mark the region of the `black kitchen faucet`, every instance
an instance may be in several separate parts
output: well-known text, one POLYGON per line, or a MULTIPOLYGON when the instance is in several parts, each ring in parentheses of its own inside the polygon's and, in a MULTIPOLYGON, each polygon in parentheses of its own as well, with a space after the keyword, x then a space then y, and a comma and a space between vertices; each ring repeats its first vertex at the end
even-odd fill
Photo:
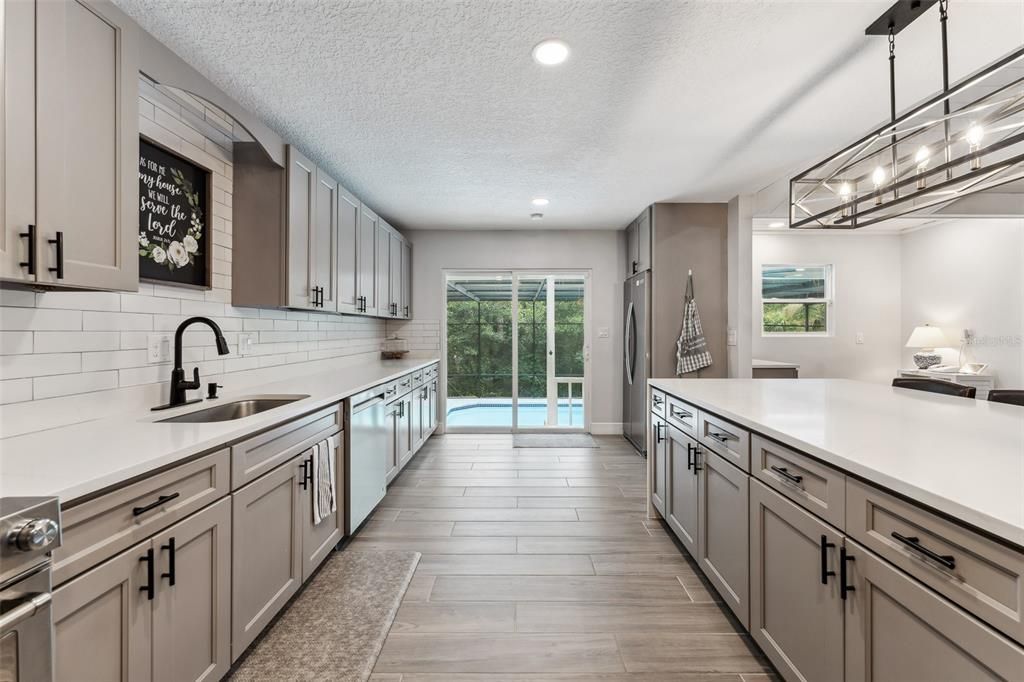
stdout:
POLYGON ((219 326, 212 319, 197 316, 186 319, 178 327, 175 333, 174 358, 174 367, 171 374, 170 387, 170 398, 167 404, 152 408, 154 410, 162 410, 196 402, 201 398, 187 400, 187 391, 197 389, 201 386, 198 367, 193 368, 193 377, 191 381, 185 379, 182 356, 182 339, 185 329, 196 322, 208 325, 212 330, 215 336, 218 355, 225 355, 231 352, 219 326))

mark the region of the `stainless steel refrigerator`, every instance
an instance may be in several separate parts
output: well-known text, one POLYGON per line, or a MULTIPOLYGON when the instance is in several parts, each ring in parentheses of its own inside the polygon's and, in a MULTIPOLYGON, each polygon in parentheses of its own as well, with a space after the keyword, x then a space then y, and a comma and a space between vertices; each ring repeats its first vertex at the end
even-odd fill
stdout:
POLYGON ((646 443, 646 387, 650 372, 650 297, 649 284, 650 272, 644 271, 626 279, 624 286, 624 368, 623 391, 623 431, 626 438, 645 456, 646 443))

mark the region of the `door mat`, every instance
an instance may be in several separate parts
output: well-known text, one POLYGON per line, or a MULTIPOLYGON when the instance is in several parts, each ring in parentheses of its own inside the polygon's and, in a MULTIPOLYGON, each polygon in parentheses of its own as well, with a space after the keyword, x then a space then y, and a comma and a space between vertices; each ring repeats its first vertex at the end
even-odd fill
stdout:
POLYGON ((400 551, 368 552, 345 550, 335 552, 299 596, 249 650, 228 679, 233 681, 320 680, 363 682, 369 678, 421 556, 418 552, 400 551))
POLYGON ((596 448, 600 447, 590 434, 514 434, 513 439, 513 448, 596 448))

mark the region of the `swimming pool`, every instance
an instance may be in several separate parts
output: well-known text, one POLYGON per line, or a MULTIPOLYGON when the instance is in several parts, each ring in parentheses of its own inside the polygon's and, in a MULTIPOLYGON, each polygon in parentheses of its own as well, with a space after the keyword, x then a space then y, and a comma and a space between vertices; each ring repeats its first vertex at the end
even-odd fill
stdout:
MULTIPOLYGON (((446 426, 493 426, 512 427, 512 405, 510 400, 504 401, 497 399, 483 399, 479 402, 468 399, 449 399, 446 426)), ((518 411, 519 427, 544 427, 547 416, 547 406, 545 402, 530 402, 520 401, 518 411)), ((575 426, 582 427, 584 423, 584 406, 578 401, 574 401, 572 408, 572 420, 570 425, 570 408, 567 401, 558 405, 558 426, 575 426)))

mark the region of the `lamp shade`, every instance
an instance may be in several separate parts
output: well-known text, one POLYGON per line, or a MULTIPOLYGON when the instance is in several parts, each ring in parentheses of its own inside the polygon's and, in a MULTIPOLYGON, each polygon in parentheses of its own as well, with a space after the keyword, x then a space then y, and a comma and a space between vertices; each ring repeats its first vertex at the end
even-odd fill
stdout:
POLYGON ((924 325, 914 329, 906 344, 907 348, 929 348, 946 347, 949 343, 947 338, 940 328, 924 325))

